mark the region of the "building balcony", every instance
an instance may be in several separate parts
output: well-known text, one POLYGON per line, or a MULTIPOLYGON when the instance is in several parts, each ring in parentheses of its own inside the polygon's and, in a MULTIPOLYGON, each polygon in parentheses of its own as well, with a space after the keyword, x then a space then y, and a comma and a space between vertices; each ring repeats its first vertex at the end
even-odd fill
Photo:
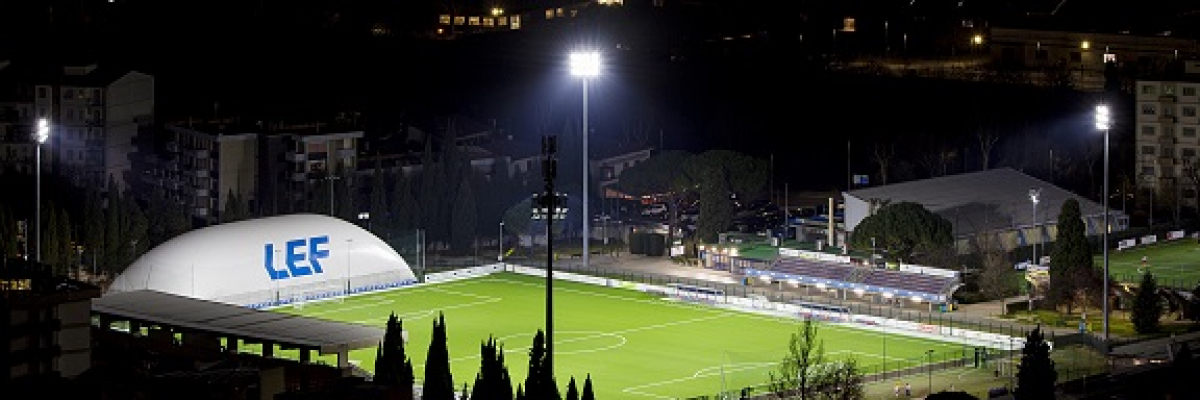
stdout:
POLYGON ((198 178, 207 178, 211 175, 210 174, 209 170, 203 169, 195 171, 195 176, 198 178))
POLYGON ((306 173, 302 172, 293 172, 291 178, 293 182, 302 182, 306 181, 308 177, 306 173))
POLYGON ((195 189, 195 196, 198 197, 209 197, 210 195, 210 190, 205 188, 199 188, 195 189))
POLYGON ((1168 123, 1172 124, 1176 122, 1177 119, 1178 118, 1172 115, 1164 115, 1158 117, 1158 122, 1163 123, 1168 123))
POLYGON ((1164 103, 1175 103, 1177 100, 1175 95, 1168 95, 1164 94, 1159 96, 1158 101, 1164 103))
POLYGON ((194 155, 196 159, 208 159, 210 156, 210 152, 207 150, 194 150, 194 155))
POLYGON ((303 153, 288 152, 285 159, 291 162, 301 163, 307 161, 307 154, 303 153))

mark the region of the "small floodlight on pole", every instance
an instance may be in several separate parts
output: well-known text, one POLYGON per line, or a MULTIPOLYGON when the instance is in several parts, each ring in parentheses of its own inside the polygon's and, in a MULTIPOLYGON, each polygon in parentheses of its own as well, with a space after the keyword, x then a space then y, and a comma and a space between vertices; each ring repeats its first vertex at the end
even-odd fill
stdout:
POLYGON ((1109 252, 1108 248, 1109 220, 1108 190, 1109 180, 1109 133, 1111 124, 1110 111, 1107 105, 1100 105, 1096 107, 1095 122, 1096 129, 1103 130, 1104 134, 1103 193, 1103 239, 1102 243, 1103 253, 1103 331, 1105 343, 1109 342, 1109 252))
POLYGON ((583 99, 582 108, 582 151, 583 155, 582 188, 581 192, 583 223, 583 241, 582 264, 585 269, 589 266, 590 219, 588 207, 588 183, 589 171, 588 148, 588 81, 600 75, 601 61, 600 53, 595 51, 589 52, 575 52, 570 54, 570 72, 572 76, 581 78, 583 99))
MULTIPOLYGON (((1039 242, 1041 234, 1038 229, 1037 212, 1037 206, 1040 200, 1040 196, 1041 188, 1029 189, 1029 197, 1031 201, 1033 210, 1031 223, 1035 234, 1039 237, 1039 242)), ((1030 241, 1032 252, 1032 265, 1040 265, 1037 253, 1037 243, 1032 241, 1032 235, 1030 241)), ((1032 311, 1033 284, 1029 283, 1027 294, 1027 310, 1032 311)))
POLYGON ((368 212, 361 212, 357 215, 358 219, 362 221, 366 221, 368 229, 368 231, 371 231, 370 213, 368 212))
POLYGON ((35 221, 35 261, 41 263, 41 234, 42 232, 40 223, 41 215, 41 175, 40 171, 41 161, 41 148, 49 136, 49 121, 45 118, 41 118, 37 120, 36 133, 36 138, 35 167, 36 183, 35 196, 36 200, 35 221))

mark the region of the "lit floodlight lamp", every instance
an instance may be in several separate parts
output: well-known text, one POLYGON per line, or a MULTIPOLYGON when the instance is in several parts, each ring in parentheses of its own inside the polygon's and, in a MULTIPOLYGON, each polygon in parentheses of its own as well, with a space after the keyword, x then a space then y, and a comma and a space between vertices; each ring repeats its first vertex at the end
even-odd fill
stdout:
POLYGON ((600 75, 601 61, 599 52, 592 51, 590 52, 576 52, 570 54, 570 75, 585 78, 591 78, 600 75))
POLYGON ((865 290, 861 288, 857 288, 853 290, 856 295, 862 296, 865 292, 865 290))
POLYGON ((976 45, 980 45, 983 43, 983 39, 982 35, 977 34, 975 35, 974 35, 972 39, 972 43, 976 45))
POLYGON ((496 7, 491 9, 491 12, 492 16, 500 16, 504 14, 504 10, 502 8, 496 7))
POLYGON ((922 301, 922 298, 918 296, 912 296, 911 299, 913 302, 917 302, 918 303, 922 301))
POLYGON ((884 292, 883 295, 884 298, 888 298, 889 299, 894 297, 894 294, 891 292, 884 292))
POLYGON ((1109 109, 1107 105, 1100 105, 1096 107, 1095 123, 1097 130, 1106 130, 1110 128, 1110 124, 1111 122, 1109 109))
POLYGON ((48 120, 44 118, 40 118, 37 122, 36 133, 36 139, 39 145, 44 143, 48 139, 49 133, 49 124, 48 120))
POLYGON ((795 279, 789 279, 788 282, 792 287, 798 287, 799 285, 799 281, 795 279))
POLYGON ((739 255, 739 252, 737 248, 731 248, 730 251, 730 255, 735 257, 739 255))
POLYGON ((1085 40, 1086 41, 1082 41, 1080 45, 1081 49, 1086 50, 1090 49, 1091 45, 1089 41, 1085 40))
POLYGON ((769 275, 763 274, 765 275, 760 275, 760 279, 764 281, 765 282, 769 282, 771 281, 771 277, 769 275))
POLYGON ((815 285, 818 289, 822 289, 823 290, 827 288, 827 285, 824 283, 818 283, 815 285))
POLYGON ((1029 192, 1029 197, 1031 201, 1035 205, 1039 203, 1040 199, 1040 189, 1030 189, 1029 192))

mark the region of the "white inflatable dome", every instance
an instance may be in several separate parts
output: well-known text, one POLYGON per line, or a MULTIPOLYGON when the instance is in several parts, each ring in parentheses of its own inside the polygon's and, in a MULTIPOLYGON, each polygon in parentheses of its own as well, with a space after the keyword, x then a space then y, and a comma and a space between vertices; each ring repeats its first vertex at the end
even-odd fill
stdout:
POLYGON ((399 285, 415 282, 415 275, 403 258, 387 244, 369 232, 341 219, 315 214, 295 214, 243 221, 207 227, 181 235, 148 251, 116 278, 108 290, 118 292, 147 289, 201 299, 251 306, 260 306, 399 285))

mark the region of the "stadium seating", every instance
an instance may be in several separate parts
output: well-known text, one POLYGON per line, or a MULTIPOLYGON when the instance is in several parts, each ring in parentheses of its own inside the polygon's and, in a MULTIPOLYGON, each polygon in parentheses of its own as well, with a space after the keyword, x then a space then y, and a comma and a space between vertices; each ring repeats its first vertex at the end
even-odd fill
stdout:
POLYGON ((848 264, 841 264, 795 257, 781 257, 774 263, 773 270, 777 272, 794 275, 808 277, 840 281, 847 281, 857 268, 848 264))
POLYGON ((869 273, 861 283, 868 285, 932 294, 941 294, 952 284, 956 282, 956 278, 896 271, 892 270, 878 269, 869 273))

